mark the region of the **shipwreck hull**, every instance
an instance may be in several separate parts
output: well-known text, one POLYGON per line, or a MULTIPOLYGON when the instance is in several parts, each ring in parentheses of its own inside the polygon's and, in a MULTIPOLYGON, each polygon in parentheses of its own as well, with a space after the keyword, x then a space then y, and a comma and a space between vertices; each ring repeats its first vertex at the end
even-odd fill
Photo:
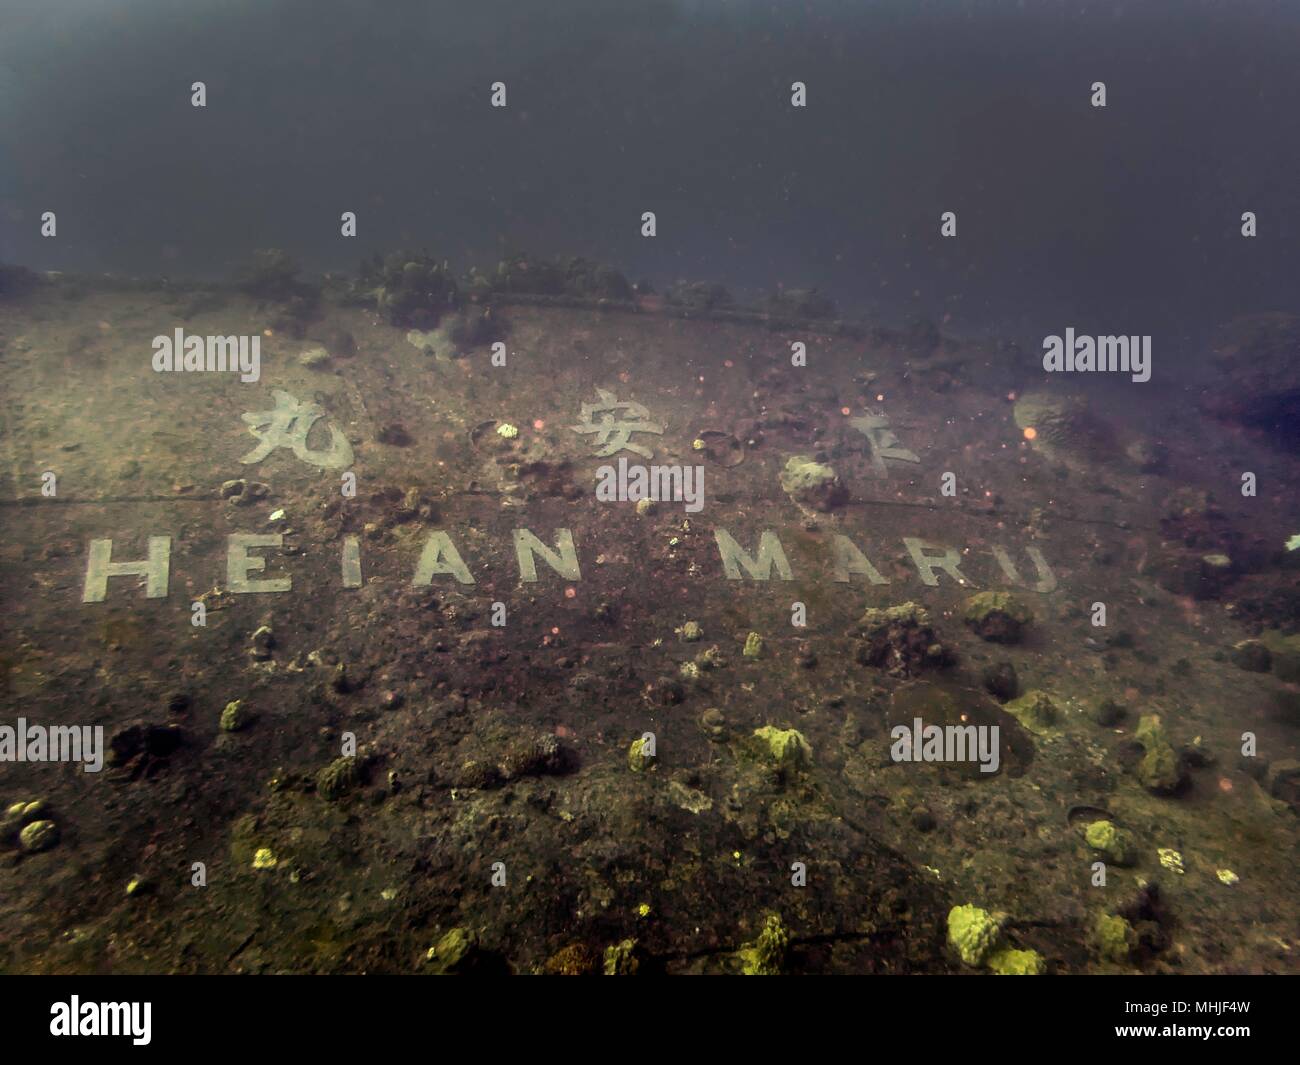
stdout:
MULTIPOLYGON (((447 349, 354 308, 330 307, 304 338, 279 336, 266 309, 238 296, 208 311, 152 292, 88 291, 71 300, 46 291, 2 307, 6 534, 0 560, 6 705, 29 721, 102 726, 109 748, 104 769, 0 762, 0 799, 42 801, 61 830, 58 845, 34 854, 9 845, 0 872, 0 966, 9 971, 599 971, 626 940, 645 971, 739 971, 770 913, 788 930, 788 971, 949 971, 962 967, 944 940, 948 910, 969 901, 1010 915, 1007 936, 1060 972, 1105 968, 1088 941, 1095 912, 1143 906, 1138 878, 1159 880, 1187 969, 1295 967, 1269 940, 1293 914, 1296 818, 1235 755, 1249 726, 1277 761, 1295 757, 1295 721, 1258 711, 1278 684, 1215 660, 1231 642, 1220 596, 1198 610, 1161 584, 1162 567, 1208 552, 1163 502, 1177 484, 1217 485, 1224 527, 1281 546, 1286 513, 1233 502, 1221 485, 1235 467, 1191 426, 1166 479, 1091 456, 1044 455, 1014 422, 1010 398, 1027 374, 974 344, 917 354, 884 332, 581 307, 504 304, 505 345, 447 349), (1011 662, 1024 690, 1047 689, 1061 710, 1051 735, 1018 737, 1022 765, 984 779, 890 759, 890 697, 921 676, 970 692, 995 663, 1011 662), (1097 727, 1093 705, 1113 697, 1218 755, 1178 798, 1152 796, 1124 761, 1125 730, 1097 727), (910 603, 926 611, 945 655, 888 669, 863 662, 863 612, 910 603), (196 336, 260 336, 260 373, 154 371, 150 341, 180 328, 196 336), (704 470, 702 505, 597 498, 599 469, 619 459, 704 470), (1096 895, 1091 853, 1069 811, 1102 808, 1145 834, 1151 854, 1096 895), (1013 590, 1034 614, 1023 642, 996 646, 963 623, 963 603, 986 589, 1013 590), (1229 864, 1274 899, 1275 922, 1249 921, 1213 874, 1229 864), (793 457, 834 469, 837 494, 800 497, 781 476, 793 457), (767 727, 798 730, 811 755, 786 764, 754 733, 767 727), (1193 872, 1162 870, 1156 845, 1182 851, 1193 872), (649 732, 656 756, 641 762, 629 746, 649 732)), ((1172 923, 1151 916, 1133 966, 1168 967, 1172 923)), ((1261 449, 1249 468, 1286 483, 1285 458, 1261 449)), ((1243 597, 1270 576, 1233 571, 1243 597)))

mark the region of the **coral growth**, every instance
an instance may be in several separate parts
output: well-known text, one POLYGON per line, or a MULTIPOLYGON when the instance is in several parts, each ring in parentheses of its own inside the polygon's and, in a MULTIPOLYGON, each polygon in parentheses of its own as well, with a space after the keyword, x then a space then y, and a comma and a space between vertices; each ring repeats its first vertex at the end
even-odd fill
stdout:
POLYGON ((948 942, 966 965, 977 967, 982 966, 1001 938, 1005 915, 992 913, 971 904, 954 906, 948 915, 947 926, 948 942))
POLYGON ((362 263, 355 291, 369 299, 390 324, 418 329, 430 329, 437 325, 444 314, 456 307, 459 301, 459 287, 447 264, 423 253, 412 254, 397 252, 382 258, 377 255, 362 263))
POLYGON ((947 652, 937 638, 926 610, 915 602, 908 602, 895 607, 884 609, 867 609, 859 620, 858 633, 861 638, 857 657, 862 664, 883 669, 894 676, 911 676, 926 668, 945 665, 950 660, 947 652))
POLYGON ((964 622, 980 637, 990 642, 1015 643, 1022 639, 1023 629, 1033 621, 1033 613, 1020 598, 1011 593, 1002 591, 984 591, 970 598, 964 603, 964 622))

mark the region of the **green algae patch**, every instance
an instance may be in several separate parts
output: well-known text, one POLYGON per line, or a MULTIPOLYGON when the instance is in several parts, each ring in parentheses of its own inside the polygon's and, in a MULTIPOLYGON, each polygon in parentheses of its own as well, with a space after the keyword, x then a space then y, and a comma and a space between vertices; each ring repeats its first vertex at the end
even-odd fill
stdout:
POLYGON ((637 975, 640 966, 637 939, 626 939, 605 949, 603 957, 603 974, 609 976, 637 975))
POLYGON ((24 826, 19 834, 19 843, 22 850, 27 853, 37 853, 52 849, 60 841, 60 830, 57 824, 51 820, 35 820, 24 826))
POLYGON ((1045 972, 1046 966, 1043 957, 1034 951, 1003 948, 992 953, 987 960, 988 969, 998 975, 1011 975, 1016 976, 1041 975, 1045 972))
POLYGON ((355 757, 342 757, 335 760, 316 774, 316 788, 319 795, 328 801, 334 801, 341 798, 360 783, 360 774, 355 757))
POLYGON ((1136 932, 1123 916, 1102 913, 1097 915, 1091 927, 1089 939, 1090 944, 1102 960, 1117 964, 1124 964, 1129 962, 1137 941, 1136 932))
POLYGON ((784 970, 789 947, 789 935, 780 916, 775 914, 770 914, 766 917, 763 929, 755 940, 742 946, 736 954, 741 963, 741 972, 745 975, 780 975, 784 970))
POLYGON ((1004 709, 1018 720, 1024 728, 1037 735, 1047 735, 1053 732, 1058 719, 1058 711, 1055 703, 1047 694, 1039 690, 1031 690, 1020 697, 1005 704, 1004 709))
POLYGON ((1042 975, 1046 970, 1045 959, 1035 951, 1016 949, 1005 942, 1002 935, 1007 919, 1006 913, 988 911, 971 904, 953 907, 947 918, 947 942, 965 965, 975 968, 984 968, 996 975, 1042 975))
POLYGON ((1111 864, 1122 867, 1132 865, 1136 856, 1136 848, 1132 835, 1109 820, 1100 820, 1090 823, 1085 831, 1085 840, 1089 846, 1111 864))
POLYGON ((970 597, 964 604, 963 619, 966 625, 984 640, 1002 643, 1015 643, 1021 640, 1024 630, 1034 619, 1033 613, 1020 597, 1005 591, 985 591, 970 597))
POLYGON ((820 487, 834 480, 835 472, 829 465, 817 462, 807 456, 802 455, 789 457, 780 476, 781 485, 788 495, 820 487))
POLYGON ((444 934, 436 945, 430 948, 425 956, 429 972, 435 975, 449 975, 463 970, 477 946, 477 937, 470 931, 461 927, 456 927, 444 934))
POLYGON ((633 740, 628 749, 627 760, 629 769, 634 772, 643 772, 653 767, 657 759, 652 742, 644 736, 633 740))
POLYGON ((755 730, 753 735, 762 745, 761 751, 766 760, 783 769, 790 770, 803 768, 812 763, 812 749, 802 734, 794 729, 782 730, 769 725, 755 730))
POLYGON ((1148 714, 1141 717, 1133 737, 1143 749, 1143 756, 1137 767, 1138 779, 1147 790, 1158 795, 1170 795, 1177 791, 1184 782, 1185 776, 1181 760, 1169 742, 1158 715, 1148 714))
POLYGON ((254 719, 253 713, 244 707, 242 700, 234 700, 226 704, 220 718, 220 729, 225 732, 238 732, 248 727, 254 719))
POLYGON ((858 625, 861 635, 868 637, 875 635, 892 628, 931 628, 931 618, 926 608, 914 602, 910 601, 890 608, 867 608, 859 620, 858 625))
POLYGON ((847 493, 833 468, 804 455, 789 457, 779 478, 782 489, 791 500, 800 505, 824 512, 829 511, 847 501, 847 493))
POLYGON ((974 967, 982 966, 1000 939, 1005 916, 1000 914, 994 914, 970 904, 953 907, 949 913, 947 923, 948 942, 965 964, 974 967))

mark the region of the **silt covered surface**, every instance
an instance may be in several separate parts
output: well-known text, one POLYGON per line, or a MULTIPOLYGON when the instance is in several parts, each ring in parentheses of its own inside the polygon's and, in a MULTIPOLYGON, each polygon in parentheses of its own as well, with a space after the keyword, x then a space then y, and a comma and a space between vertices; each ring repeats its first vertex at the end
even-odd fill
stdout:
POLYGON ((1295 757, 1297 713, 1289 680, 1233 664, 1235 642, 1295 628, 1284 485, 1295 483, 1292 461, 1258 436, 1215 430, 1190 409, 1151 425, 1114 424, 1111 449, 1097 454, 1094 433, 1028 442, 1014 410, 1033 367, 996 346, 945 339, 930 347, 884 331, 775 330, 753 323, 505 303, 507 364, 492 365, 490 348, 424 342, 360 309, 332 306, 298 338, 281 332, 254 300, 90 289, 44 291, 3 306, 7 534, 0 552, 6 720, 102 725, 114 748, 105 769, 0 763, 0 800, 44 800, 62 836, 47 852, 1 851, 0 962, 7 971, 429 971, 428 951, 456 929, 473 945, 455 965, 477 971, 599 971, 606 948, 631 938, 645 971, 735 971, 771 913, 789 930, 788 972, 960 970, 944 939, 948 909, 968 902, 1009 915, 1006 936, 1059 970, 1294 970, 1296 820, 1277 768, 1295 757), (940 719, 964 699, 1014 734, 1002 772, 985 776, 890 758, 895 709, 929 705, 940 719), (261 379, 152 372, 148 340, 180 326, 190 333, 262 335, 261 379), (618 459, 705 467, 703 509, 597 500, 598 468, 618 459), (259 444, 243 414, 273 410, 276 390, 322 412, 306 447, 324 449, 335 426, 353 451, 347 470, 318 467, 281 446, 255 463, 240 462, 259 444), (864 663, 863 612, 912 603, 925 610, 943 658, 864 663), (103 602, 84 602, 90 541, 111 538, 113 560, 139 560, 159 536, 171 538, 167 595, 148 599, 140 577, 111 577, 103 602), (594 436, 573 430, 602 392, 641 405, 661 432, 630 435, 654 455, 597 456, 594 436), (1153 795, 1132 766, 1133 729, 1142 714, 1158 714, 1186 769, 1177 794, 1153 795), (1059 709, 1051 731, 1021 735, 983 683, 986 668, 1009 662, 1023 691, 1045 690, 1059 709), (992 644, 962 620, 972 593, 1012 588, 1034 614, 1020 643, 992 644), (1140 858, 1097 888, 1081 825, 1100 810, 1137 835, 1140 858), (246 594, 230 589, 230 536, 282 536, 250 550, 289 590, 246 594), (1088 938, 1096 914, 1127 913, 1143 938, 1123 966, 1098 958, 1088 938), (776 536, 790 571, 728 579, 717 530, 757 558, 765 531, 776 536), (782 474, 794 456, 832 467, 843 493, 829 505, 783 491, 782 474), (556 551, 568 529, 579 572, 559 573, 538 555, 536 581, 520 580, 519 529, 556 551), (431 535, 446 533, 474 583, 443 573, 412 582, 431 535), (812 756, 797 766, 776 763, 755 729, 798 729, 812 756), (837 580, 845 536, 875 571, 837 580), (634 770, 628 746, 649 731, 657 758, 634 770), (324 778, 351 733, 357 750, 347 774, 324 778), (1266 766, 1240 758, 1243 731, 1255 732, 1266 766), (1259 475, 1262 499, 1234 492, 1242 468, 1259 475), (222 710, 234 700, 247 712, 243 728, 222 730, 222 710), (917 563, 953 550, 959 575, 917 563), (348 553, 360 562, 361 587, 345 586, 348 553), (1182 873, 1160 863, 1160 848, 1181 854, 1182 873), (958 702, 917 700, 928 683, 958 702), (807 344, 807 366, 790 365, 793 342, 807 344), (1106 603, 1108 625, 1091 624, 1094 603, 1106 603), (1127 712, 1099 724, 1106 699, 1127 712))

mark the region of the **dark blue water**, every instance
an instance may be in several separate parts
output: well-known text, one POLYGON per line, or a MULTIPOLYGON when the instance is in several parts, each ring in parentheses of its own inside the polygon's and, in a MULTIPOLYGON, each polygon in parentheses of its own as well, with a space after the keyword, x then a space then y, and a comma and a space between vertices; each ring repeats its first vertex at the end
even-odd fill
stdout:
POLYGON ((1082 332, 1154 333, 1163 350, 1194 345, 1210 325, 1243 311, 1293 308, 1300 265, 1300 141, 1290 132, 1300 96, 1300 5, 1280 3, 760 3, 683 0, 434 3, 269 0, 265 3, 51 0, 3 3, 0 11, 0 258, 41 269, 227 277, 254 247, 286 247, 314 270, 352 271, 364 252, 422 245, 462 266, 493 263, 504 251, 585 254, 661 284, 678 277, 719 279, 741 293, 817 285, 850 310, 895 321, 920 311, 961 330, 1039 335, 1074 324, 1082 332), (358 237, 339 236, 339 214, 358 212, 358 237), (941 212, 957 212, 958 238, 939 237, 941 212), (57 211, 58 238, 39 236, 39 215, 57 211), (1257 212, 1260 236, 1242 239, 1240 214, 1257 212), (508 108, 489 108, 490 85, 506 82, 508 108), (790 84, 807 83, 808 107, 790 107, 790 84), (640 236, 641 212, 657 212, 658 236, 640 236), (1092 82, 1106 82, 1108 107, 1089 106, 1092 82), (208 107, 190 107, 190 85, 206 82, 208 107))

